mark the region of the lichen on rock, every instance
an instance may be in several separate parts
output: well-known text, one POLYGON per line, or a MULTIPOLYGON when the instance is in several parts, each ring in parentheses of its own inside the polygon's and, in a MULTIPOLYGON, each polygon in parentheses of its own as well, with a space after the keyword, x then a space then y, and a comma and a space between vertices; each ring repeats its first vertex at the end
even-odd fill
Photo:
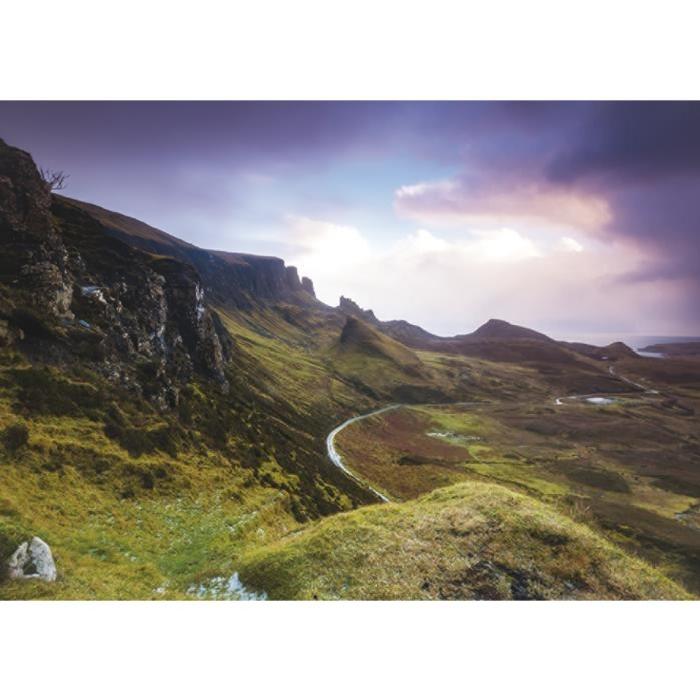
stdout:
POLYGON ((52 583, 57 577, 57 570, 49 545, 38 537, 34 536, 31 540, 23 542, 12 555, 8 563, 9 578, 18 580, 37 579, 52 583))

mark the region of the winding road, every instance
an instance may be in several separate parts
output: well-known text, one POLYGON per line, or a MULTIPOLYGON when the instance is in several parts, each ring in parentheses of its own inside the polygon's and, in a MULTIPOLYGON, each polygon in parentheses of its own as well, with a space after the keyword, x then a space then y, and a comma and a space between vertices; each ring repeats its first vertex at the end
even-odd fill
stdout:
MULTIPOLYGON (((406 404, 393 404, 364 414, 352 417, 336 427, 329 433, 326 439, 327 454, 332 463, 357 483, 371 492, 384 502, 391 502, 388 497, 367 483, 351 471, 343 461, 335 446, 335 439, 340 432, 350 425, 370 417, 384 413, 401 407, 406 404)), ((611 375, 649 394, 660 394, 657 390, 650 388, 621 375, 616 373, 614 368, 611 364, 607 369, 611 375)), ((554 402, 556 406, 563 406, 565 400, 578 400, 602 395, 596 394, 575 395, 555 397, 554 402)), ((456 405, 469 405, 474 402, 457 402, 456 405)))
POLYGON ((344 463, 335 446, 335 438, 341 431, 350 425, 361 420, 401 407, 404 404, 394 404, 377 410, 350 418, 332 430, 328 435, 326 439, 326 444, 328 456, 335 466, 339 468, 356 482, 366 488, 378 497, 384 502, 389 502, 390 500, 386 495, 378 491, 355 475, 344 463))

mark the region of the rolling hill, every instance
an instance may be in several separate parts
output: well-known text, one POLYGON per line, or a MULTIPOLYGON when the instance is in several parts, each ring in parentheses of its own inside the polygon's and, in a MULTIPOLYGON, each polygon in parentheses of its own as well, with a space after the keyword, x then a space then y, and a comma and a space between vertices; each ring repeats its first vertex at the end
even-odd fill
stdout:
POLYGON ((251 553, 239 562, 242 581, 273 599, 469 600, 624 599, 684 599, 689 596, 682 588, 581 525, 536 500, 501 487, 470 482, 439 490, 406 504, 364 508, 353 513, 335 516, 251 553))

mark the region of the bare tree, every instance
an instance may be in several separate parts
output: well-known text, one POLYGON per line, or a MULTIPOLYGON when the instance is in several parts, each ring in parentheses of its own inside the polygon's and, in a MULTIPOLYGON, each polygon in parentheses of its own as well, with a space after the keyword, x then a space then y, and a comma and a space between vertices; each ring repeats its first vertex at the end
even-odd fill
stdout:
POLYGON ((39 168, 40 175, 51 191, 57 191, 65 189, 67 182, 67 180, 70 176, 62 171, 55 171, 42 168, 39 168))

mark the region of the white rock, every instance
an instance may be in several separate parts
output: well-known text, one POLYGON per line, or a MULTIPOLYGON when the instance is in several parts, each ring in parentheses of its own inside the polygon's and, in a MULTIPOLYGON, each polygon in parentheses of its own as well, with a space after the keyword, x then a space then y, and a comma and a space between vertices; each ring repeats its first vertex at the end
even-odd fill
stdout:
POLYGON ((29 543, 24 541, 17 549, 10 558, 8 562, 9 576, 13 579, 25 577, 24 571, 26 567, 30 562, 28 551, 29 543))
POLYGON ((33 537, 31 541, 22 543, 10 558, 8 565, 10 578, 17 579, 30 579, 37 578, 45 581, 52 582, 56 580, 57 572, 50 547, 44 541, 37 537, 33 537))

